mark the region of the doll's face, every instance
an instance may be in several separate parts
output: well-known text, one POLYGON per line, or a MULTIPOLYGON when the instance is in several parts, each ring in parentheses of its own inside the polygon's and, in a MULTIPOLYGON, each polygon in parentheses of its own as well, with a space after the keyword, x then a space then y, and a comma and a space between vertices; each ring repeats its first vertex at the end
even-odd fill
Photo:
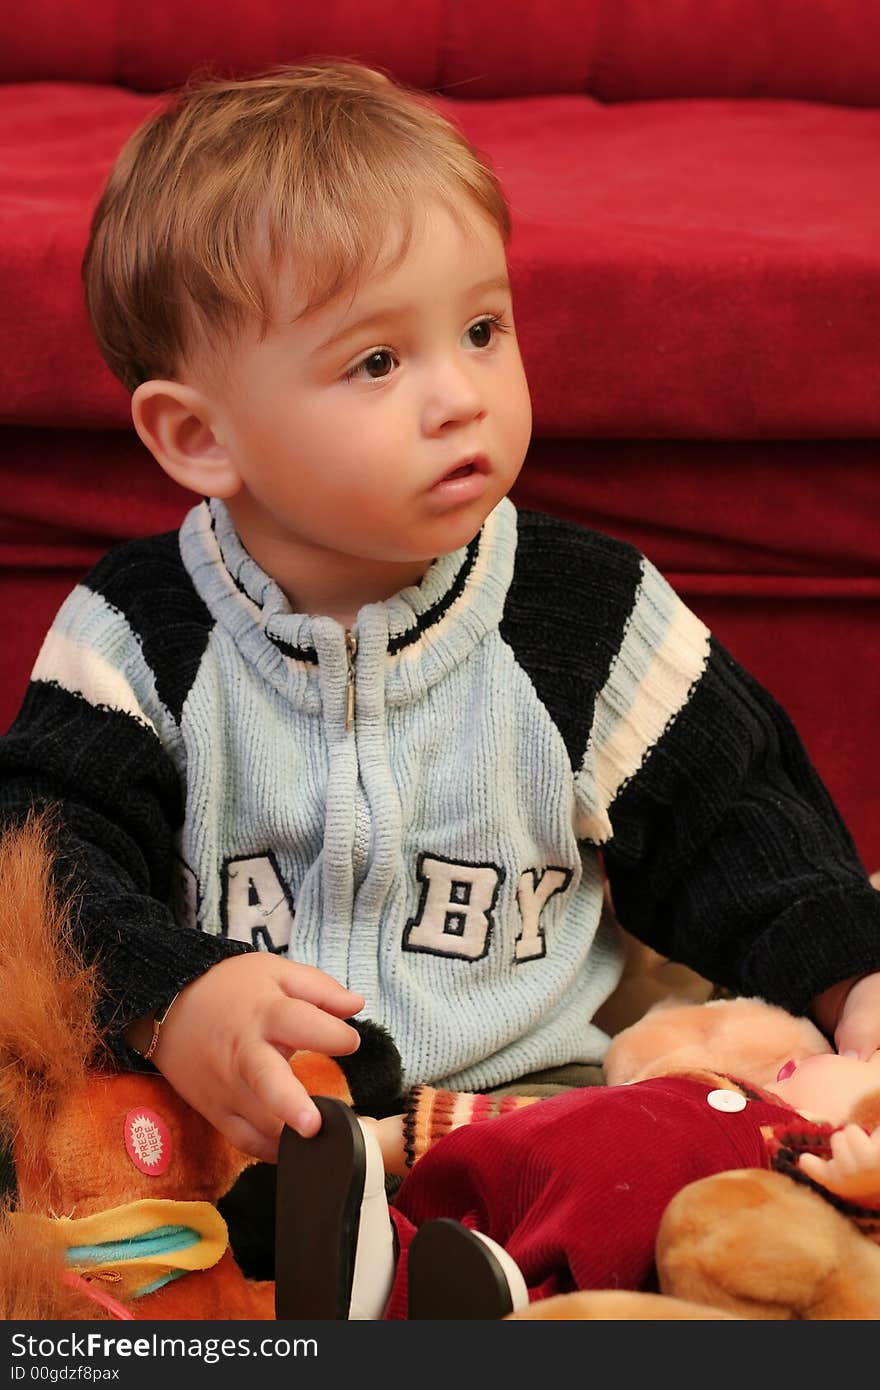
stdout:
POLYGON ((765 1087, 802 1113, 837 1125, 845 1121, 859 1100, 872 1092, 880 1090, 880 1050, 867 1061, 831 1053, 809 1056, 798 1062, 788 1061, 780 1069, 776 1082, 765 1087))

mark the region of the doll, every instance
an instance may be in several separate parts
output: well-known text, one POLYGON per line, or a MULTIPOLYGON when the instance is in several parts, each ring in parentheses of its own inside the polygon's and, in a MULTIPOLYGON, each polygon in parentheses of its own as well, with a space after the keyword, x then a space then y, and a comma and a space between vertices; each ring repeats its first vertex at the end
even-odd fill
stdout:
MULTIPOLYGON (((313 1164, 336 1175, 338 1210, 343 1213, 364 1164, 408 1171, 390 1212, 400 1255, 370 1244, 388 1224, 382 1191, 374 1181, 363 1197, 364 1239, 357 1239, 358 1204, 337 1222, 342 1259, 332 1262, 325 1287, 367 1276, 377 1290, 372 1316, 443 1318, 500 1317, 580 1289, 656 1291, 655 1243, 666 1209, 677 1194, 715 1173, 735 1178, 739 1169, 804 1185, 824 1194, 870 1235, 880 1229, 880 1054, 867 1062, 837 1055, 814 1025, 760 1001, 739 999, 656 1009, 612 1043, 606 1066, 615 1083, 538 1101, 473 1097, 417 1088, 404 1115, 371 1125, 347 1118, 334 1126, 327 1106, 322 1134, 310 1141, 285 1132, 279 1163, 279 1191, 314 1193, 313 1164)), ((276 1260, 284 1263, 283 1296, 295 1302, 307 1271, 277 1249, 276 1260)), ((313 1307, 311 1316, 340 1316, 327 1308, 313 1307)), ((677 1285, 682 1297, 689 1298, 686 1279, 677 1285)))

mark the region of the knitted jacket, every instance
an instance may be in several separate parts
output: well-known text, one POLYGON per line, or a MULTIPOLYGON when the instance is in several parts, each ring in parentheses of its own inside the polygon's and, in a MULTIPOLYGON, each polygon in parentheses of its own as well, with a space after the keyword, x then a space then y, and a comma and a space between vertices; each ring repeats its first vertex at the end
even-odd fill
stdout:
POLYGON ((870 888, 846 830, 783 711, 732 660, 644 557, 625 543, 501 502, 470 545, 434 561, 420 584, 360 610, 351 634, 331 619, 298 614, 243 548, 221 501, 196 506, 176 532, 113 550, 65 601, 42 647, 19 716, 0 744, 0 812, 20 818, 31 804, 56 803, 61 864, 78 890, 80 937, 89 958, 99 960, 106 991, 100 1022, 128 1063, 121 1030, 219 960, 242 950, 269 949, 319 967, 366 997, 365 1015, 386 1025, 402 1054, 405 1079, 479 1090, 556 1063, 601 1061, 607 1039, 590 1019, 620 977, 621 944, 601 913, 604 860, 619 918, 637 937, 721 984, 799 1010, 836 980, 880 967, 880 896, 870 888))

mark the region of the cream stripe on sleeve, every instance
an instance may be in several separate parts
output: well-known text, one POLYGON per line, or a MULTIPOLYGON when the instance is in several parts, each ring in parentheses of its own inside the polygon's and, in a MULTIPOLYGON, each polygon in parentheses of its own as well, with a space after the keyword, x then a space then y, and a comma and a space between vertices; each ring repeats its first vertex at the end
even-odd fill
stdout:
POLYGON ((578 836, 602 843, 610 837, 612 828, 608 816, 609 808, 623 785, 636 774, 670 722, 680 713, 709 659, 709 630, 685 605, 651 565, 645 561, 645 571, 620 648, 597 699, 592 732, 578 780, 580 810, 574 827, 578 836))

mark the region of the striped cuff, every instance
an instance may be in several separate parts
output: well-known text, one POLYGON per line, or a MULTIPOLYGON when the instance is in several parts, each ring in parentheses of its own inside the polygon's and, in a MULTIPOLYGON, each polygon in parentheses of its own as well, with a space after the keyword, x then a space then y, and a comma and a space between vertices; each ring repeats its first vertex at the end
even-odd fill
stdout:
POLYGON ((509 1095, 500 1096, 433 1089, 427 1086, 419 1086, 410 1091, 404 1117, 404 1149, 407 1167, 412 1167, 438 1139, 462 1126, 501 1116, 535 1103, 542 1097, 509 1095))

